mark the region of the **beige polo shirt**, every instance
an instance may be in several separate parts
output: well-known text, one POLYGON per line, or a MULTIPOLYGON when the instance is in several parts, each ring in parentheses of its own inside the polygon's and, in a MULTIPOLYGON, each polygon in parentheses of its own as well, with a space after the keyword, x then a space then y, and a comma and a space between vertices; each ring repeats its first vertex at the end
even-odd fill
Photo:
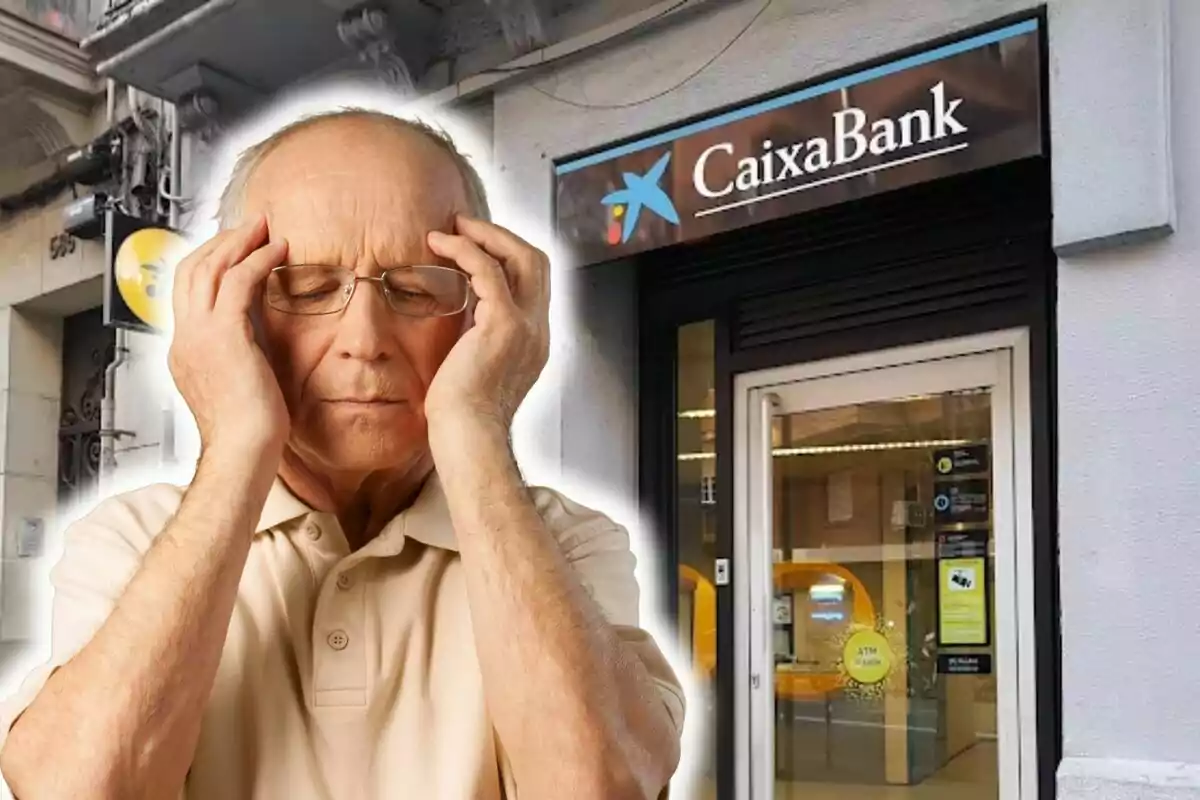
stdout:
MULTIPOLYGON (((277 481, 268 498, 244 570, 228 636, 184 795, 188 799, 250 800, 386 798, 432 800, 515 800, 520 797, 488 714, 461 565, 445 499, 434 476, 410 508, 395 518, 376 539, 352 554, 335 517, 309 509, 277 481)), ((0 737, 30 704, 54 668, 65 663, 88 642, 106 618, 153 541, 180 505, 181 487, 156 485, 107 500, 66 531, 64 556, 51 573, 54 593, 51 663, 31 674, 0 714, 0 737)), ((637 626, 639 594, 627 532, 607 518, 547 489, 534 489, 535 504, 574 568, 613 626, 645 663, 678 730, 682 727, 684 704, 679 682, 653 640, 637 626)))

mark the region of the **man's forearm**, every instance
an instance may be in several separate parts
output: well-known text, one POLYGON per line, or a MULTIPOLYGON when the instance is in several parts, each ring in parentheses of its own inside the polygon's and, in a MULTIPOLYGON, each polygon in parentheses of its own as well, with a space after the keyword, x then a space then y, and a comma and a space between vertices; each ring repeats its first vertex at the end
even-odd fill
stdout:
POLYGON ((656 797, 675 766, 677 741, 670 719, 644 666, 621 642, 577 577, 528 496, 502 434, 481 430, 456 432, 449 437, 469 437, 474 446, 447 446, 435 456, 459 542, 485 689, 499 735, 512 762, 522 798, 656 797))
POLYGON ((157 538, 110 615, 88 645, 50 678, 43 690, 14 726, 2 753, 3 771, 18 797, 64 797, 177 798, 194 754, 204 709, 213 685, 253 531, 274 476, 273 465, 251 453, 213 454, 206 455, 173 520, 157 538))

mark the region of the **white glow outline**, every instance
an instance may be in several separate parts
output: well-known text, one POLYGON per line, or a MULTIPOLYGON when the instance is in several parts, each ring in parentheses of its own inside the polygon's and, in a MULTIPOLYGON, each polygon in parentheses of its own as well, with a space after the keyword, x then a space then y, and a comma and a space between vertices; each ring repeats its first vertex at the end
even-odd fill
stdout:
MULTIPOLYGON (((385 91, 353 82, 328 84, 280 94, 233 130, 226 131, 206 162, 208 179, 195 194, 191 221, 184 232, 193 245, 211 237, 218 230, 214 215, 220 195, 240 152, 302 116, 343 107, 377 110, 404 118, 418 117, 445 130, 478 171, 487 190, 494 222, 510 229, 547 253, 552 262, 551 353, 545 370, 518 413, 512 429, 513 449, 529 484, 551 486, 584 506, 600 510, 627 530, 637 565, 635 573, 640 590, 640 624, 654 639, 676 673, 684 691, 687 708, 683 734, 681 762, 672 781, 672 797, 691 797, 710 755, 702 708, 716 700, 706 696, 690 667, 690 657, 680 650, 675 623, 657 611, 663 588, 658 581, 661 565, 649 524, 634 499, 564 474, 561 463, 561 388, 566 358, 576 337, 569 295, 573 276, 565 253, 557 247, 553 233, 515 211, 520 205, 491 169, 490 143, 473 135, 468 124, 443 108, 432 109, 419 100, 407 103, 385 91), (549 453, 541 431, 558 428, 549 453)), ((47 530, 44 553, 29 575, 31 614, 35 635, 0 673, 0 693, 6 698, 17 691, 26 675, 49 659, 52 597, 49 575, 62 556, 62 534, 65 528, 95 508, 100 499, 156 483, 188 484, 194 474, 194 451, 178 447, 182 441, 197 438, 191 413, 176 413, 176 452, 182 463, 174 467, 149 466, 137 471, 126 467, 100 492, 58 510, 47 530)), ((160 343, 147 347, 161 352, 143 360, 142 368, 156 375, 155 383, 164 390, 163 403, 185 409, 166 365, 166 346, 173 328, 169 308, 160 343)))

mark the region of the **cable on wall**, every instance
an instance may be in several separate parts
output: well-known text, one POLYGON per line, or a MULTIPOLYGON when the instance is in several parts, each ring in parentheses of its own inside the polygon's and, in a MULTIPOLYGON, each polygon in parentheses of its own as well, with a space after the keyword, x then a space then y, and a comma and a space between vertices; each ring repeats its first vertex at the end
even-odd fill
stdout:
MULTIPOLYGON (((552 58, 546 59, 525 65, 512 67, 498 67, 480 70, 478 74, 518 74, 534 69, 539 69, 566 61, 577 59, 581 56, 581 52, 577 51, 552 58)), ((633 31, 650 25, 666 16, 679 10, 694 0, 679 0, 679 2, 661 11, 648 19, 643 21, 629 30, 633 31)), ((544 47, 541 52, 544 54, 544 47)))
MULTIPOLYGON (((637 107, 661 98, 678 90, 693 80, 709 68, 746 35, 772 4, 775 0, 764 0, 763 4, 730 41, 699 67, 680 81, 668 88, 652 95, 638 100, 612 104, 593 104, 574 101, 557 95, 532 84, 531 88, 552 100, 572 107, 588 110, 611 110, 637 107)), ((680 4, 663 13, 667 13, 684 4, 680 4)))

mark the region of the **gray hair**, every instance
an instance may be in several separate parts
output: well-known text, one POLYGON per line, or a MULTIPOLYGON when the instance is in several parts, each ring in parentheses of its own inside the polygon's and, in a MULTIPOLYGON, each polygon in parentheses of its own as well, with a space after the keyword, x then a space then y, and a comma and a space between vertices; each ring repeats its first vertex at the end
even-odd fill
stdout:
POLYGON ((246 149, 235 162, 230 178, 220 198, 216 216, 221 229, 233 227, 241 216, 249 182, 254 172, 270 152, 291 135, 324 122, 345 119, 360 119, 382 123, 396 130, 421 136, 438 147, 452 162, 462 178, 468 202, 468 212, 478 218, 490 221, 491 215, 485 186, 478 172, 447 132, 422 121, 403 118, 375 110, 349 107, 341 109, 309 115, 287 125, 260 142, 246 149))

